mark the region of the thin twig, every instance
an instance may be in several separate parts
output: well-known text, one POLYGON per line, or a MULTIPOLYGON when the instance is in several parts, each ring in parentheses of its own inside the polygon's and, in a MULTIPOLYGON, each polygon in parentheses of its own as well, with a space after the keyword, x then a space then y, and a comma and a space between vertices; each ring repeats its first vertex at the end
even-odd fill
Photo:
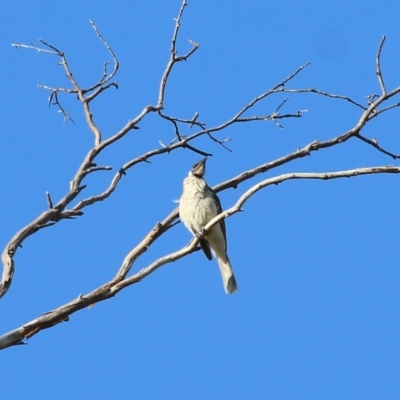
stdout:
POLYGON ((381 53, 385 40, 386 40, 386 36, 383 36, 379 45, 377 54, 376 59, 376 74, 378 78, 379 83, 381 88, 382 94, 384 95, 386 94, 386 90, 382 73, 381 68, 381 53))
POLYGON ((46 197, 49 209, 53 209, 53 204, 50 193, 47 190, 46 193, 46 197))
POLYGON ((57 52, 44 49, 38 47, 33 45, 27 45, 19 43, 13 43, 10 45, 16 48, 22 48, 31 49, 36 51, 39 53, 44 53, 53 55, 60 56, 60 54, 57 50, 57 52))
POLYGON ((39 88, 51 91, 51 92, 64 93, 73 94, 77 94, 77 90, 73 89, 70 89, 61 87, 55 88, 39 83, 38 86, 39 88))
POLYGON ((395 154, 384 149, 379 145, 377 140, 375 138, 372 140, 369 139, 358 133, 358 134, 354 136, 356 137, 372 146, 381 152, 391 157, 396 160, 396 159, 400 159, 400 155, 395 154))
POLYGON ((300 118, 304 115, 302 114, 308 112, 308 110, 299 110, 295 113, 282 114, 276 114, 275 112, 269 115, 259 116, 246 117, 237 119, 236 123, 237 122, 243 122, 262 121, 273 120, 277 119, 294 118, 300 118))
POLYGON ((281 90, 286 93, 313 93, 327 97, 335 99, 339 99, 344 100, 364 110, 368 109, 366 107, 347 96, 333 94, 312 88, 304 89, 285 89, 281 90))
POLYGON ((63 57, 64 53, 59 50, 59 49, 43 40, 44 39, 39 39, 40 42, 46 46, 52 49, 55 53, 61 57, 63 57))
POLYGON ((74 120, 71 117, 66 111, 63 107, 59 101, 58 96, 57 90, 56 90, 52 92, 49 98, 49 105, 55 105, 59 108, 59 112, 61 112, 64 116, 64 125, 66 121, 69 120, 74 124, 75 124, 74 120))
MULTIPOLYGON (((400 103, 396 103, 396 104, 391 105, 384 108, 380 110, 379 109, 379 114, 383 114, 382 113, 392 109, 395 108, 400 107, 400 103)), ((400 87, 398 91, 400 94, 400 87)))
POLYGON ((113 70, 110 75, 107 76, 107 67, 106 69, 107 63, 104 64, 104 74, 99 83, 102 84, 107 82, 113 78, 116 74, 118 72, 119 66, 119 62, 113 50, 101 34, 93 20, 89 21, 93 28, 96 34, 112 56, 114 62, 114 66, 113 70))
POLYGON ((85 174, 87 175, 93 172, 100 171, 108 171, 114 169, 110 166, 93 166, 84 171, 85 174))
POLYGON ((109 83, 108 85, 103 85, 113 79, 117 73, 119 69, 119 62, 112 48, 111 47, 101 34, 96 25, 91 19, 89 24, 91 24, 97 36, 107 49, 113 59, 114 63, 113 71, 108 75, 107 72, 107 68, 108 62, 104 63, 103 74, 100 79, 96 84, 92 86, 87 89, 82 90, 82 93, 85 94, 94 91, 92 94, 86 97, 86 102, 89 103, 101 93, 105 90, 111 87, 114 87, 118 89, 118 84, 114 82, 109 83))
POLYGON ((163 109, 164 105, 164 101, 165 93, 166 86, 169 75, 175 63, 182 61, 185 61, 198 49, 199 45, 192 41, 188 41, 192 44, 192 48, 186 55, 178 57, 176 47, 177 41, 181 20, 184 10, 187 5, 186 0, 183 0, 181 6, 178 16, 175 20, 175 26, 174 31, 171 42, 170 57, 167 66, 161 79, 159 90, 158 103, 158 108, 159 110, 163 109))

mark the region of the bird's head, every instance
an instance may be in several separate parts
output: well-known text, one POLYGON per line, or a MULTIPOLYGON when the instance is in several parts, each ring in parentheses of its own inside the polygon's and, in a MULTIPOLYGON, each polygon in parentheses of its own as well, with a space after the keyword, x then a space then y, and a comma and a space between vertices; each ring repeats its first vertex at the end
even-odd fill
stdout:
POLYGON ((200 178, 204 176, 205 172, 205 166, 207 159, 206 157, 195 164, 193 166, 191 170, 191 173, 192 175, 200 178))

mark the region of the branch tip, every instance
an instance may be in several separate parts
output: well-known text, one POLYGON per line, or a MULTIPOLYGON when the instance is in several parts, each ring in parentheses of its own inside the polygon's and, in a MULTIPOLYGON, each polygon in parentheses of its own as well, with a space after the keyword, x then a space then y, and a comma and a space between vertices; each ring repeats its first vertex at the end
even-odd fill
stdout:
POLYGON ((381 66, 381 52, 387 36, 383 36, 378 47, 378 50, 376 58, 376 73, 378 80, 379 84, 381 88, 382 95, 386 95, 386 89, 382 73, 381 66))
POLYGON ((48 191, 44 192, 46 193, 46 197, 49 209, 53 209, 53 207, 54 209, 53 204, 50 193, 48 191))

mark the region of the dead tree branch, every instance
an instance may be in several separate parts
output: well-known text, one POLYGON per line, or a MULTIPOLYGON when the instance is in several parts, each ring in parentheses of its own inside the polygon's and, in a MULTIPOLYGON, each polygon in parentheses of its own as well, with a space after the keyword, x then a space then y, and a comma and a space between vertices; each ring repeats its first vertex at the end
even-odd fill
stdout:
POLYGON ((381 89, 382 94, 385 95, 386 93, 386 88, 384 82, 382 73, 381 68, 381 52, 386 38, 387 37, 383 36, 379 45, 376 60, 376 72, 381 89))
MULTIPOLYGON (((38 52, 56 56, 60 58, 59 64, 63 67, 72 88, 51 88, 45 85, 40 85, 40 87, 51 90, 50 103, 54 100, 66 119, 72 119, 61 105, 58 97, 58 93, 63 93, 76 95, 82 106, 86 119, 87 125, 94 135, 94 147, 88 152, 70 184, 70 189, 54 207, 46 211, 14 235, 5 248, 2 254, 3 272, 0 284, 0 298, 6 293, 12 282, 15 268, 14 257, 17 250, 21 245, 23 241, 43 227, 47 227, 64 219, 71 218, 71 212, 76 216, 83 215, 79 207, 64 213, 65 208, 87 187, 83 183, 84 178, 90 173, 111 168, 94 168, 96 157, 110 145, 121 139, 129 132, 138 128, 138 123, 150 113, 158 111, 162 108, 162 104, 168 77, 174 65, 178 62, 188 58, 198 46, 194 45, 193 50, 183 57, 177 57, 176 45, 180 23, 186 3, 184 0, 176 21, 172 39, 171 54, 160 84, 158 104, 154 106, 145 106, 141 112, 124 126, 121 130, 109 138, 103 141, 101 131, 95 122, 90 109, 90 102, 103 91, 112 86, 117 87, 117 84, 111 81, 115 76, 119 68, 119 62, 111 47, 100 33, 93 21, 90 22, 97 36, 110 53, 114 63, 113 71, 107 75, 107 62, 104 66, 103 74, 98 82, 89 88, 82 88, 74 77, 64 53, 54 46, 43 40, 39 41, 47 48, 40 48, 32 45, 12 44, 16 48, 32 49, 38 52)), ((117 182, 125 171, 121 168, 119 174, 115 177, 108 190, 104 193, 82 203, 86 205, 92 204, 99 200, 108 197, 113 191, 117 182)), ((147 161, 146 157, 141 157, 141 161, 147 161)))
MULTIPOLYGON (((387 92, 381 69, 381 54, 385 38, 380 42, 376 63, 376 71, 382 94, 369 97, 369 101, 364 105, 345 95, 338 95, 310 87, 294 89, 286 87, 310 64, 304 64, 277 84, 250 100, 229 119, 209 128, 205 122, 199 121, 199 111, 191 118, 169 116, 165 111, 165 95, 169 77, 176 64, 189 58, 200 47, 197 43, 190 41, 192 48, 182 56, 178 55, 177 44, 182 18, 187 2, 183 0, 173 30, 169 57, 156 94, 156 103, 144 106, 141 111, 108 138, 103 139, 101 129, 95 121, 90 108, 90 103, 105 90, 111 87, 119 88, 114 80, 119 68, 119 62, 111 47, 103 37, 94 23, 90 21, 96 35, 106 48, 114 64, 112 72, 108 72, 108 62, 104 63, 101 78, 90 87, 84 88, 75 79, 64 53, 45 41, 40 41, 44 48, 14 43, 14 47, 30 49, 58 57, 71 87, 52 88, 43 84, 39 86, 51 92, 49 102, 56 105, 66 120, 71 118, 60 103, 58 95, 70 94, 77 96, 85 115, 87 125, 94 137, 93 147, 88 151, 71 182, 69 189, 57 203, 46 193, 48 209, 16 233, 6 246, 2 254, 3 272, 0 287, 0 297, 4 295, 10 287, 15 269, 14 258, 17 250, 27 238, 43 228, 49 227, 65 219, 73 219, 82 215, 84 208, 106 199, 115 191, 123 175, 134 166, 144 162, 148 163, 154 157, 181 149, 186 149, 208 157, 210 152, 200 148, 194 141, 201 137, 209 138, 211 144, 216 143, 224 147, 229 138, 219 139, 218 134, 235 124, 270 121, 283 128, 279 121, 289 118, 301 118, 308 110, 294 110, 282 113, 283 107, 288 107, 289 97, 282 98, 283 94, 300 95, 307 93, 344 101, 360 110, 358 121, 354 126, 324 141, 315 140, 290 153, 252 168, 214 187, 217 192, 231 188, 236 188, 242 183, 263 173, 319 151, 345 143, 350 139, 359 140, 386 155, 398 160, 400 156, 380 146, 377 139, 368 139, 362 132, 366 125, 382 113, 398 107, 400 103, 388 104, 389 99, 400 93, 400 87, 387 92), (117 169, 107 188, 96 195, 85 197, 76 203, 77 196, 86 190, 85 178, 90 174, 112 169, 112 166, 97 166, 97 157, 110 146, 121 140, 131 131, 139 129, 139 123, 151 113, 155 113, 172 124, 173 134, 170 144, 151 149, 129 160, 117 169), (269 113, 249 115, 255 105, 274 95, 278 105, 269 113), (195 131, 185 132, 195 127, 195 131)), ((177 224, 177 210, 173 210, 163 221, 156 224, 126 256, 113 278, 88 294, 79 296, 70 302, 35 319, 0 337, 0 349, 23 343, 27 339, 61 322, 69 320, 69 316, 84 308, 115 296, 119 291, 142 280, 162 266, 188 255, 197 249, 199 238, 195 239, 185 247, 159 258, 132 275, 128 275, 136 261, 147 251, 156 240, 177 224)), ((205 231, 219 221, 239 212, 248 199, 264 188, 294 179, 311 179, 328 180, 374 174, 400 174, 400 167, 390 166, 379 166, 366 168, 356 168, 343 171, 319 173, 289 173, 269 178, 255 184, 240 197, 233 206, 220 214, 207 224, 205 231)))
MULTIPOLYGON (((171 221, 170 215, 163 223, 159 223, 144 239, 139 245, 128 254, 116 276, 111 280, 95 290, 87 294, 79 296, 67 304, 56 309, 48 312, 12 331, 0 336, 0 350, 15 345, 23 344, 24 340, 28 339, 43 330, 52 327, 61 322, 69 321, 69 316, 82 309, 115 296, 118 292, 127 287, 139 282, 162 266, 178 260, 195 251, 201 236, 192 240, 189 244, 176 251, 166 255, 158 259, 129 278, 125 278, 132 264, 148 247, 155 239, 165 232, 165 228, 171 221)), ((388 166, 379 166, 377 167, 361 168, 343 171, 319 173, 291 173, 269 178, 254 185, 239 197, 234 205, 211 220, 204 228, 203 235, 214 225, 223 219, 227 218, 243 210, 243 206, 249 198, 262 189, 272 185, 276 185, 288 180, 303 179, 313 179, 328 180, 342 178, 348 178, 371 174, 400 174, 400 167, 388 166)))

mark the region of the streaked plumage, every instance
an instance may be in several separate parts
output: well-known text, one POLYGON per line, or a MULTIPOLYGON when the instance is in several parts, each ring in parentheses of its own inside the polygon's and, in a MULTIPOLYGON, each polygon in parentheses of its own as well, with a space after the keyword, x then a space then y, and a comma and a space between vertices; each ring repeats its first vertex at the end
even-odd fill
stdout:
MULTIPOLYGON (((206 158, 194 165, 187 178, 184 179, 183 186, 183 193, 180 200, 179 208, 180 218, 184 224, 194 236, 200 233, 205 225, 213 218, 222 212, 221 202, 215 192, 209 187, 204 179, 206 158)), ((232 268, 227 253, 227 247, 225 221, 223 220, 213 226, 207 234, 201 239, 200 244, 207 258, 211 261, 212 257, 210 248, 217 259, 223 280, 225 291, 228 293, 233 293, 237 291, 237 285, 232 268)))

